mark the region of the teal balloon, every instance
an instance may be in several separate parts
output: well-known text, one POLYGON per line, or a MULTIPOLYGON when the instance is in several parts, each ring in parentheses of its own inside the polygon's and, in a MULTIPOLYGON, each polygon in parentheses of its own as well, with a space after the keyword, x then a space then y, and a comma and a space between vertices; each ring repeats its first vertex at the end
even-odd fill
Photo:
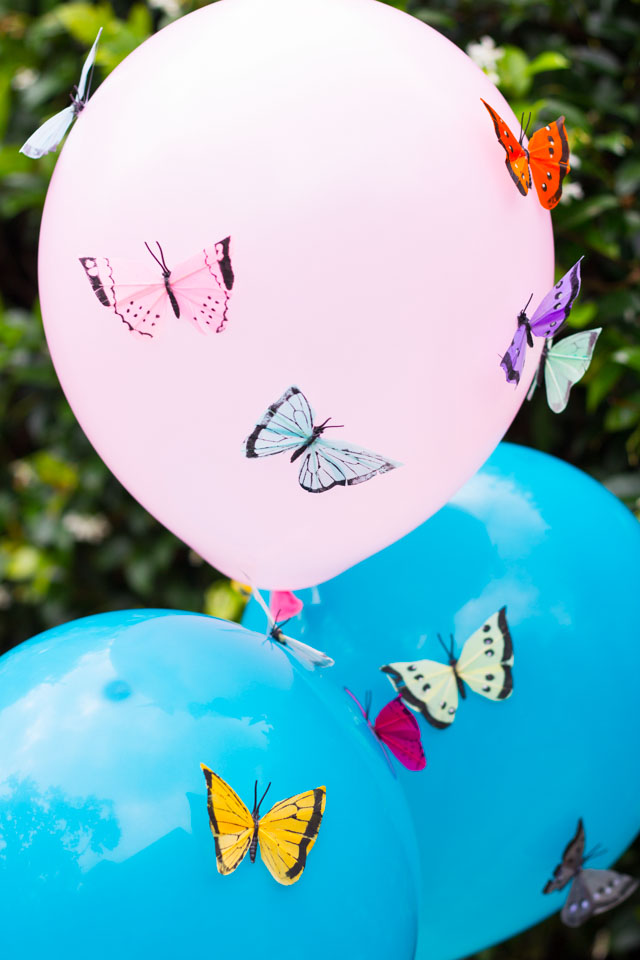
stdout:
POLYGON ((417 922, 417 874, 410 816, 400 789, 379 767, 375 747, 365 750, 331 685, 296 668, 281 650, 242 627, 207 617, 164 611, 128 611, 92 616, 43 633, 0 659, 0 901, 2 905, 2 957, 83 960, 174 960, 178 958, 322 960, 344 956, 412 960, 417 922), (292 887, 276 883, 258 856, 253 865, 247 856, 232 876, 219 876, 208 818, 202 761, 226 779, 251 810, 255 779, 262 791, 272 781, 262 812, 281 799, 324 784, 327 789, 325 816, 302 878, 292 887))
MULTIPOLYGON (((640 734, 638 703, 640 596, 640 526, 630 511, 596 481, 562 461, 527 448, 502 443, 478 474, 436 515, 405 538, 334 579, 299 594, 306 606, 284 631, 334 656, 337 666, 324 672, 339 689, 346 684, 362 701, 367 688, 373 692, 373 716, 395 693, 379 667, 388 662, 446 658, 436 636, 454 634, 457 651, 486 618, 505 604, 514 645, 513 696, 496 703, 467 690, 450 729, 435 730, 418 715, 427 762, 425 771, 413 774, 394 764, 412 810, 422 871, 418 960, 453 960, 475 952, 531 926, 562 906, 567 892, 543 896, 542 889, 583 816, 589 848, 601 843, 607 852, 588 864, 598 869, 611 866, 630 843, 639 828, 640 766, 635 761, 640 734)), ((245 620, 260 630, 262 617, 253 604, 245 620)), ((357 720, 347 696, 343 710, 357 720)), ((363 743, 372 738, 361 724, 363 743)))

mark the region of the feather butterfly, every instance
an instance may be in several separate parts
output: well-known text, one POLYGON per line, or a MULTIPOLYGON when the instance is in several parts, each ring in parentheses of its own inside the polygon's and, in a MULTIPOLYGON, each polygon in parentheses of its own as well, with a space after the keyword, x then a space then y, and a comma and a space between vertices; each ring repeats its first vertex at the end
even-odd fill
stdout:
POLYGON ((334 665, 335 661, 327 655, 304 643, 291 637, 284 635, 281 628, 286 621, 279 621, 280 615, 279 611, 273 614, 265 602, 259 590, 255 588, 250 588, 255 598, 265 613, 269 626, 268 638, 272 640, 286 651, 303 666, 308 670, 312 670, 318 667, 329 667, 334 665))
POLYGON ((380 669, 387 674, 397 692, 411 709, 422 714, 429 723, 439 729, 445 729, 454 721, 458 705, 458 693, 464 700, 466 696, 465 684, 481 696, 494 700, 504 700, 511 695, 513 688, 512 668, 513 664, 513 645, 506 617, 506 606, 489 618, 465 643, 458 659, 454 655, 454 642, 452 636, 450 649, 438 638, 448 656, 448 664, 426 659, 412 662, 399 662, 383 665, 380 669))
POLYGON ((640 881, 627 875, 610 870, 584 869, 584 863, 592 857, 598 855, 597 849, 584 856, 585 832, 582 819, 580 819, 574 837, 570 840, 563 853, 561 863, 555 868, 552 879, 548 881, 543 890, 544 895, 563 888, 571 881, 569 894, 561 912, 561 919, 568 927, 579 927, 591 917, 606 912, 621 903, 634 893, 640 881))
POLYGON ((506 154, 505 162, 508 172, 522 195, 526 196, 533 180, 539 200, 543 207, 550 210, 556 206, 561 197, 563 180, 570 170, 569 161, 569 146, 564 125, 564 117, 560 117, 552 123, 534 132, 528 142, 528 147, 523 147, 523 139, 527 130, 522 130, 518 141, 505 122, 487 102, 482 100, 492 119, 497 137, 506 154))
POLYGON ((338 425, 327 426, 330 418, 315 426, 310 404, 299 388, 292 386, 276 401, 271 405, 244 443, 246 458, 256 458, 270 456, 284 452, 291 453, 290 462, 302 458, 298 481, 303 490, 313 493, 325 492, 337 486, 349 486, 362 483, 402 465, 363 448, 352 445, 342 445, 325 439, 322 434, 328 429, 336 429, 338 425))
POLYGON ((200 764, 206 781, 210 828, 214 838, 217 867, 219 874, 226 875, 234 872, 249 851, 250 862, 255 862, 258 845, 264 864, 278 883, 288 885, 297 882, 305 869, 307 856, 317 838, 325 808, 326 790, 324 786, 284 799, 276 804, 260 818, 260 807, 270 787, 269 783, 260 800, 257 800, 257 780, 254 787, 254 804, 251 812, 231 786, 204 764, 200 764))
POLYGON ((145 247, 153 259, 155 267, 150 262, 86 256, 79 259, 92 290, 101 305, 109 309, 130 331, 145 337, 154 337, 168 317, 185 318, 199 333, 222 332, 227 321, 227 307, 234 282, 234 276, 230 253, 230 237, 226 237, 171 269, 167 265, 162 247, 157 242, 157 253, 145 242, 145 247))
POLYGON ((71 104, 56 114, 39 127, 20 148, 20 152, 33 159, 38 159, 47 154, 56 150, 72 123, 84 108, 89 98, 90 89, 96 52, 102 29, 100 28, 83 66, 79 82, 71 94, 71 104))
POLYGON ((304 606, 302 600, 290 591, 271 591, 269 601, 269 606, 272 616, 277 620, 287 620, 298 615, 302 610, 304 606))
POLYGON ((426 767, 426 759, 421 740, 420 730, 417 721, 404 705, 401 698, 397 697, 385 705, 378 714, 374 723, 370 721, 371 691, 367 692, 364 707, 346 686, 345 691, 357 705, 365 720, 369 729, 376 739, 394 775, 393 766, 388 755, 387 749, 410 771, 419 771, 426 767))
POLYGON ((527 396, 528 401, 532 399, 537 388, 544 379, 548 405, 553 412, 561 413, 567 406, 571 389, 582 377, 589 367, 598 337, 602 331, 602 327, 587 331, 582 331, 567 337, 556 343, 550 338, 545 341, 538 370, 527 396))
POLYGON ((579 293, 581 280, 580 273, 581 257, 543 298, 530 319, 526 312, 532 297, 517 317, 517 330, 500 363, 508 382, 518 384, 524 367, 527 345, 533 347, 533 336, 548 338, 556 335, 570 314, 573 304, 579 293))

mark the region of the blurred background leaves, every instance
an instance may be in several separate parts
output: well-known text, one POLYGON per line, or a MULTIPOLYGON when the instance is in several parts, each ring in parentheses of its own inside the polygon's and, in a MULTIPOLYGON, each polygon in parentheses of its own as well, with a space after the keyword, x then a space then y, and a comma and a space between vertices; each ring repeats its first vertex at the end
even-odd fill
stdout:
MULTIPOLYGON (((103 29, 93 86, 153 32, 200 5, 196 0, 151 0, 145 3, 56 3, 51 0, 24 0, 0 8, 0 405, 0 651, 56 623, 98 611, 139 606, 184 608, 237 619, 245 602, 226 580, 151 518, 118 484, 91 448, 65 402, 49 359, 38 309, 36 258, 40 215, 56 154, 35 162, 18 153, 18 148, 43 120, 64 107, 100 25, 103 29)), ((637 197, 640 175, 639 121, 640 117, 640 1, 631 0, 438 0, 430 7, 416 0, 390 3, 439 30, 467 52, 499 87, 518 115, 532 113, 532 129, 564 114, 570 136, 572 170, 561 205, 553 213, 559 276, 584 252, 583 291, 570 319, 573 327, 603 326, 592 366, 561 417, 551 414, 540 392, 522 411, 507 438, 551 452, 600 478, 640 516, 640 213, 637 197)), ((480 953, 478 960, 568 958, 640 957, 640 913, 633 901, 612 915, 570 933, 554 918, 507 943, 480 953)), ((640 851, 631 849, 622 865, 640 875, 640 851)), ((461 143, 455 149, 467 150, 472 164, 473 145, 461 143)), ((499 908, 487 890, 487 910, 499 908)), ((527 237, 519 238, 526 257, 527 237)))

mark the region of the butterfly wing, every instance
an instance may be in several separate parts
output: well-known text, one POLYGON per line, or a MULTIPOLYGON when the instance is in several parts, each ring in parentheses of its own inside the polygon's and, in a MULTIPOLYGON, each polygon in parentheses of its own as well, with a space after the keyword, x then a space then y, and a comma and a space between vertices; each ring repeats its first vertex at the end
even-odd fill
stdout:
POLYGON ((174 316, 174 312, 164 284, 153 270, 143 262, 97 257, 79 257, 80 262, 95 294, 100 303, 111 310, 129 330, 143 336, 152 337, 156 335, 163 321, 169 316, 174 316))
POLYGON ((22 146, 19 151, 29 157, 35 159, 41 158, 48 153, 56 150, 74 119, 75 115, 74 105, 70 105, 50 118, 36 130, 22 146))
POLYGON ((401 698, 397 697, 384 706, 377 717, 374 726, 374 731, 377 736, 391 751, 396 758, 409 770, 416 771, 424 769, 426 765, 426 760, 421 741, 420 729, 416 720, 403 703, 401 698))
POLYGON ((530 325, 533 335, 540 337, 548 337, 555 336, 570 314, 573 304, 579 293, 581 281, 580 270, 581 257, 545 296, 536 309, 530 321, 530 325))
POLYGON ((575 835, 568 843, 562 855, 561 863, 555 868, 552 879, 548 881, 543 890, 544 894, 563 889, 566 885, 580 870, 583 861, 585 842, 585 833, 582 819, 579 819, 575 835))
POLYGON ((325 808, 326 796, 326 788, 322 786, 279 802, 273 806, 269 812, 259 819, 258 838, 262 859, 275 880, 284 885, 289 885, 298 881, 305 867, 307 857, 317 838, 325 808))
POLYGON ((222 332, 227 321, 227 307, 233 280, 233 274, 228 249, 230 237, 225 240, 203 250, 179 265, 171 271, 170 284, 178 302, 181 317, 185 318, 201 333, 222 332), (223 270, 221 263, 227 264, 223 270), (226 282, 230 282, 231 286, 227 287, 226 282))
POLYGON ((563 180, 570 170, 569 161, 569 146, 564 125, 564 117, 559 117, 556 121, 534 132, 528 143, 529 161, 532 177, 540 203, 547 209, 551 210, 557 205, 561 197, 563 180))
POLYGON ((430 660, 421 660, 413 662, 398 662, 381 666, 381 671, 386 673, 400 697, 415 711, 421 713, 430 724, 439 729, 445 729, 454 721, 458 703, 458 690, 454 671, 451 666, 430 660))
POLYGON ((501 361, 500 366, 504 371, 506 376, 507 382, 518 384, 523 370, 527 344, 526 331, 526 326, 523 324, 519 324, 511 343, 501 361))
POLYGON ((465 643, 456 666, 458 677, 476 693, 493 700, 501 700, 509 697, 513 689, 512 667, 513 663, 513 645, 506 617, 506 607, 503 607, 489 618, 465 643))
POLYGON ((609 870, 586 869, 579 872, 572 883, 567 900, 561 912, 561 919, 567 926, 578 927, 587 921, 590 917, 606 912, 621 903, 634 893, 638 886, 638 879, 609 870))
POLYGON ((201 764, 207 785, 208 807, 210 826, 214 838, 218 873, 225 875, 233 872, 247 853, 254 834, 254 823, 251 813, 232 788, 220 777, 205 765, 201 764))
POLYGON ((245 441, 245 453, 248 458, 268 456, 296 449, 308 441, 313 432, 313 414, 307 399, 297 387, 292 386, 274 403, 268 409, 249 437, 245 441))
POLYGON ((504 149, 506 154, 505 164, 511 177, 521 194, 526 196, 531 185, 531 178, 526 151, 515 137, 505 122, 487 102, 482 100, 493 121, 496 134, 499 142, 504 149))
POLYGON ((88 81, 95 62, 97 48, 103 28, 101 26, 95 40, 86 58, 82 68, 80 80, 77 87, 77 98, 81 101, 85 101, 85 94, 88 94, 88 81))
POLYGON ((368 481, 379 474, 383 474, 402 465, 362 448, 351 446, 341 446, 320 438, 313 443, 304 457, 299 474, 299 482, 301 487, 308 492, 319 493, 325 492, 337 486, 349 486, 368 481))
POLYGON ((330 667, 334 665, 335 661, 324 653, 294 638, 286 636, 278 629, 277 636, 273 636, 274 641, 282 645, 306 670, 312 670, 318 667, 330 667))
POLYGON ((287 620, 298 615, 302 611, 304 604, 292 591, 271 591, 269 603, 270 610, 274 620, 287 620))
POLYGON ((559 342, 548 346, 547 354, 544 364, 544 375, 548 405, 554 413, 560 413, 566 408, 571 389, 583 376, 590 364, 597 340, 603 328, 597 328, 589 331, 583 331, 564 338, 559 342))

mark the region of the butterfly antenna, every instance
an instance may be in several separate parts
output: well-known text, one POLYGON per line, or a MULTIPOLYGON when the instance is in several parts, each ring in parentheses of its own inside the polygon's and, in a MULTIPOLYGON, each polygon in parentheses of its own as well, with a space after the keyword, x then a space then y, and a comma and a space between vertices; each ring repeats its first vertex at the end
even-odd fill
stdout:
POLYGON ((318 425, 318 429, 320 430, 336 428, 343 428, 344 425, 335 424, 329 425, 330 418, 329 416, 322 424, 318 425))
POLYGON ((454 635, 450 633, 450 639, 451 643, 450 648, 450 659, 454 659, 454 650, 455 644, 454 635))
POLYGON ((254 803, 253 807, 254 811, 257 811, 257 785, 258 783, 257 778, 254 783, 254 803))
POLYGON ((525 125, 524 135, 527 135, 527 133, 532 116, 532 114, 530 111, 528 118, 526 126, 525 125))
MULTIPOLYGON (((269 783, 255 809, 256 809, 256 814, 259 814, 259 810, 262 803, 271 785, 271 781, 269 783)), ((257 785, 257 780, 256 782, 256 787, 257 785)))
POLYGON ((607 852, 606 848, 602 847, 598 844, 590 851, 583 857, 582 864, 586 863, 588 860, 596 858, 603 855, 607 852))
MULTIPOLYGON (((151 249, 148 243, 145 241, 144 245, 155 261, 160 267, 164 271, 166 271, 166 265, 164 262, 164 257, 161 261, 151 249)), ((161 252, 160 244, 156 241, 157 244, 161 252)))
POLYGON ((533 292, 529 298, 522 311, 521 312, 526 314, 526 311, 528 308, 533 296, 533 292))
POLYGON ((157 240, 156 242, 157 246, 160 252, 161 261, 164 272, 165 270, 168 274, 170 272, 167 266, 162 248, 159 242, 157 240))
POLYGON ((372 702, 372 691, 368 690, 365 695, 365 714, 367 721, 369 718, 372 702))
POLYGON ((448 648, 442 638, 440 634, 437 634, 438 639, 445 652, 448 658, 450 655, 450 653, 448 648))

